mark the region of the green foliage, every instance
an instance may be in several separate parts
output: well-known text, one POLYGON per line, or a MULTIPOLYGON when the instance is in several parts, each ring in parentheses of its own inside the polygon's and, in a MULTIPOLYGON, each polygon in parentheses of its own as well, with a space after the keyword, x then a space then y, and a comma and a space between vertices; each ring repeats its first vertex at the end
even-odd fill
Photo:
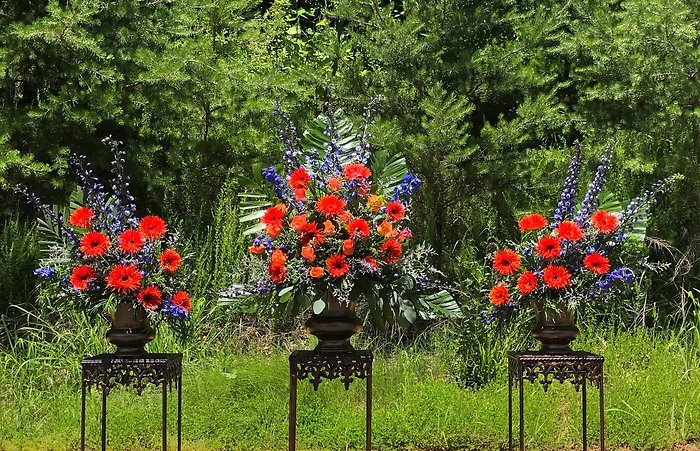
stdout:
POLYGON ((34 295, 33 291, 35 282, 33 273, 39 257, 39 250, 34 229, 25 225, 16 215, 2 222, 0 232, 0 292, 4 294, 0 298, 0 317, 7 312, 9 305, 31 302, 34 295))

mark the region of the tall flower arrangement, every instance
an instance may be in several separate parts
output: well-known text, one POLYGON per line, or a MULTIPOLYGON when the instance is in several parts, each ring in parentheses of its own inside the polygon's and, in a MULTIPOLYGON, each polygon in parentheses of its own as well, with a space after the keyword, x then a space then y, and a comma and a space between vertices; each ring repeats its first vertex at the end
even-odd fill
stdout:
POLYGON ((413 234, 410 227, 411 198, 421 184, 420 179, 406 170, 405 159, 399 155, 371 151, 366 130, 369 110, 365 113, 359 133, 355 132, 352 123, 340 113, 333 113, 329 109, 313 122, 301 138, 286 115, 278 109, 279 135, 284 151, 284 168, 254 166, 255 179, 247 182, 248 190, 243 195, 242 210, 248 213, 240 221, 253 223, 245 232, 253 236, 248 257, 237 277, 247 281, 233 286, 224 293, 224 303, 249 301, 258 306, 268 307, 277 312, 297 313, 311 304, 317 314, 326 308, 322 294, 329 293, 342 302, 364 299, 378 324, 397 319, 403 323, 412 323, 418 316, 427 317, 437 314, 457 316, 460 309, 447 289, 437 280, 439 273, 427 263, 433 251, 422 245, 411 246, 413 234))
POLYGON ((39 230, 43 235, 45 247, 40 267, 35 271, 47 289, 53 289, 55 295, 74 303, 80 308, 89 312, 98 313, 119 303, 130 303, 144 308, 152 319, 170 321, 175 325, 190 318, 191 299, 183 287, 182 258, 177 235, 161 217, 150 215, 138 218, 133 197, 129 190, 129 180, 124 170, 125 154, 120 143, 109 138, 105 141, 112 154, 112 177, 109 191, 95 175, 89 163, 83 156, 71 155, 70 163, 79 183, 79 189, 73 194, 70 209, 48 206, 24 187, 19 188, 40 213, 39 230))
POLYGON ((527 306, 534 302, 546 301, 559 307, 573 308, 583 303, 605 300, 634 279, 634 272, 621 259, 620 252, 622 244, 631 237, 643 238, 649 209, 681 176, 675 175, 657 182, 640 196, 633 200, 623 210, 619 204, 603 194, 613 148, 607 147, 579 206, 577 196, 582 160, 581 146, 577 144, 575 153, 570 163, 560 199, 550 219, 539 213, 530 213, 521 217, 518 224, 521 233, 519 241, 510 243, 493 254, 491 261, 495 282, 490 288, 488 296, 492 309, 483 315, 488 323, 501 313, 527 306))

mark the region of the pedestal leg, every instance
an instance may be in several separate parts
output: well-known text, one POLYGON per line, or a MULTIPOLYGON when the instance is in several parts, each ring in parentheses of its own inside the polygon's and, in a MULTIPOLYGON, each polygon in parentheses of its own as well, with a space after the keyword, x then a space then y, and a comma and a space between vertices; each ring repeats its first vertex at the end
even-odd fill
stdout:
POLYGON ((177 381, 178 394, 177 419, 177 450, 180 451, 181 449, 181 441, 182 419, 182 375, 180 374, 177 381))
POLYGON ((296 437, 296 419, 297 397, 297 377, 294 365, 290 363, 290 377, 289 410, 289 414, 288 451, 295 451, 296 437))
POLYGON ((81 409, 81 451, 85 451, 85 439, 86 417, 86 385, 84 376, 83 375, 82 384, 81 409))
POLYGON ((369 365, 369 372, 367 376, 366 401, 366 450, 371 451, 372 446, 371 442, 372 428, 372 362, 369 365))
POLYGON ((512 414, 512 397, 513 375, 509 370, 508 383, 508 432, 509 436, 508 441, 508 449, 511 451, 513 450, 513 437, 512 414))
POLYGON ((604 438, 605 433, 604 404, 604 385, 603 368, 601 363, 600 381, 599 390, 599 397, 600 395, 599 404, 600 414, 599 418, 600 434, 600 447, 601 451, 605 451, 604 438))
POLYGON ((162 447, 163 451, 167 451, 167 391, 168 383, 164 380, 162 384, 162 447))
POLYGON ((587 388, 586 379, 585 375, 583 376, 582 391, 582 426, 583 446, 583 450, 586 451, 587 449, 587 420, 586 422, 587 414, 587 399, 586 392, 587 388))
POLYGON ((107 412, 106 403, 109 389, 106 382, 102 389, 102 400, 101 423, 101 437, 102 451, 106 451, 106 430, 107 412))
POLYGON ((524 444, 524 390, 522 373, 519 368, 517 376, 519 380, 519 431, 520 451, 525 451, 524 444))

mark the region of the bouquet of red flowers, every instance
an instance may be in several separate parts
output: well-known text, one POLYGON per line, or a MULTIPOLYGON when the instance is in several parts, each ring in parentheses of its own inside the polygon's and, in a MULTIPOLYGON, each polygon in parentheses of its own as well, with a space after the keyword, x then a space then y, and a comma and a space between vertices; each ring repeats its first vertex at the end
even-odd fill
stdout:
POLYGON ((83 157, 72 155, 70 161, 78 179, 80 188, 74 192, 69 209, 47 206, 36 196, 24 188, 21 189, 42 216, 38 220, 45 247, 41 266, 34 272, 43 279, 44 288, 53 289, 52 295, 74 302, 85 311, 98 313, 107 307, 111 311, 119 304, 126 303, 145 310, 150 318, 171 320, 175 324, 188 319, 191 306, 190 296, 183 288, 182 256, 178 251, 177 236, 160 217, 151 215, 138 218, 132 196, 128 190, 129 182, 123 168, 124 152, 117 141, 105 140, 113 153, 111 193, 107 192, 103 184, 95 177, 89 164, 83 157))
POLYGON ((492 308, 485 318, 488 323, 499 314, 533 304, 536 310, 544 308, 548 302, 551 309, 570 310, 583 303, 609 298, 618 288, 634 279, 634 272, 620 260, 621 245, 630 238, 643 239, 650 207, 681 177, 673 176, 658 182, 641 196, 633 200, 623 209, 620 204, 603 192, 612 150, 608 146, 581 205, 577 208, 576 196, 582 160, 581 146, 577 144, 576 152, 570 164, 560 200, 551 219, 537 213, 526 214, 518 221, 521 239, 494 253, 492 260, 492 267, 496 281, 488 295, 492 308))
POLYGON ((399 155, 389 156, 385 151, 371 154, 364 120, 359 134, 354 134, 352 124, 340 115, 326 113, 315 120, 301 139, 297 137, 295 128, 283 113, 277 111, 280 122, 280 136, 284 146, 285 170, 281 173, 274 167, 254 166, 255 180, 248 181, 241 208, 246 214, 240 221, 256 223, 245 232, 254 235, 249 251, 250 255, 237 276, 248 283, 235 285, 224 294, 225 302, 253 299, 257 304, 262 299, 268 300, 264 305, 293 314, 312 304, 315 314, 327 308, 326 293, 346 304, 361 298, 366 300, 377 323, 398 318, 402 323, 412 323, 418 315, 426 317, 436 314, 451 316, 459 314, 458 306, 448 291, 433 278, 440 274, 427 263, 432 251, 423 245, 411 246, 412 233, 410 226, 411 197, 422 182, 406 169, 405 159, 399 155))

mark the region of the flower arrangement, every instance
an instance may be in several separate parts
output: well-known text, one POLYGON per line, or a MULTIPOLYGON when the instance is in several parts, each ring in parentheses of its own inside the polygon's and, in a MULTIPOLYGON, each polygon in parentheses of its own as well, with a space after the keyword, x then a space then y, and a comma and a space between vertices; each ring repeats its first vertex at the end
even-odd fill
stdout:
POLYGON ((482 313, 485 321, 490 322, 500 315, 531 305, 537 310, 544 308, 543 303, 548 303, 550 310, 571 310, 584 303, 608 300, 634 278, 634 271, 623 263, 620 254, 622 244, 630 238, 643 239, 650 207, 660 199, 681 176, 675 175, 659 181, 623 209, 619 203, 603 192, 606 181, 612 150, 608 145, 581 204, 577 209, 576 197, 582 163, 581 145, 577 144, 574 156, 570 163, 560 199, 551 219, 537 213, 525 214, 518 222, 521 238, 519 242, 512 242, 492 255, 492 268, 496 281, 489 290, 490 311, 482 313))
POLYGON ((279 133, 284 149, 284 168, 254 166, 255 180, 248 181, 241 208, 246 214, 240 221, 254 223, 245 232, 253 236, 248 258, 237 277, 248 281, 233 286, 223 294, 223 303, 239 302, 252 299, 254 304, 269 307, 274 311, 294 314, 311 305, 317 315, 328 307, 327 294, 346 304, 361 298, 366 301, 375 321, 380 324, 397 319, 403 324, 413 323, 418 316, 426 318, 436 314, 455 316, 461 312, 449 291, 435 279, 441 274, 427 263, 433 252, 424 245, 410 246, 413 235, 410 228, 411 198, 421 184, 420 179, 406 170, 405 159, 399 155, 390 156, 387 152, 371 152, 366 131, 369 109, 365 113, 359 133, 355 133, 353 125, 340 113, 326 112, 313 121, 303 137, 298 137, 295 127, 278 107, 279 133))
POLYGON ((113 153, 111 191, 107 191, 103 183, 94 176, 90 165, 83 156, 71 155, 70 163, 77 176, 80 188, 73 193, 70 210, 48 206, 24 187, 20 189, 41 215, 38 229, 42 234, 45 247, 41 265, 35 272, 42 280, 45 288, 52 290, 52 294, 75 304, 87 312, 98 313, 113 309, 117 304, 126 303, 145 310, 150 318, 157 321, 166 320, 179 327, 180 321, 190 318, 191 299, 183 287, 183 258, 178 250, 178 237, 160 217, 151 215, 137 218, 133 197, 129 191, 129 180, 124 170, 124 152, 120 142, 107 138, 105 142, 113 153))

